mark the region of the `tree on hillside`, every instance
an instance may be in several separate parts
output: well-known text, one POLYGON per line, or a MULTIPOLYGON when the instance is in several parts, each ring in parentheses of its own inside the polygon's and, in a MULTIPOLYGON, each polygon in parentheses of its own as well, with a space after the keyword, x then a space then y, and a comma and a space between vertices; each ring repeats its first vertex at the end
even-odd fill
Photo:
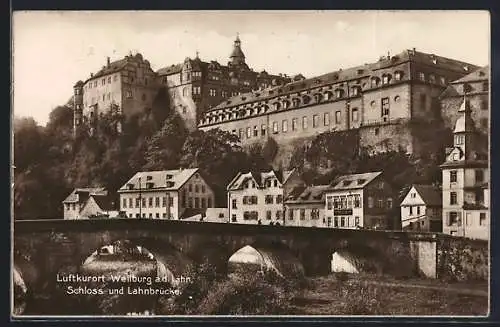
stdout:
POLYGON ((213 129, 208 131, 197 130, 189 134, 183 146, 181 154, 180 166, 187 168, 199 168, 216 193, 221 197, 216 199, 216 202, 221 204, 225 203, 225 197, 220 196, 229 182, 239 171, 248 169, 249 164, 248 157, 240 145, 238 137, 228 132, 217 129, 213 129))
POLYGON ((147 145, 147 149, 145 155, 145 161, 144 170, 153 170, 174 169, 178 167, 181 155, 181 151, 185 140, 187 136, 187 131, 181 118, 177 114, 173 114, 164 121, 163 127, 148 140, 147 145))
POLYGON ((46 153, 46 142, 43 128, 37 124, 33 118, 19 118, 14 121, 14 133, 13 137, 14 139, 13 150, 14 154, 13 163, 16 167, 17 171, 23 171, 27 169, 31 166, 38 165, 43 160, 46 153))

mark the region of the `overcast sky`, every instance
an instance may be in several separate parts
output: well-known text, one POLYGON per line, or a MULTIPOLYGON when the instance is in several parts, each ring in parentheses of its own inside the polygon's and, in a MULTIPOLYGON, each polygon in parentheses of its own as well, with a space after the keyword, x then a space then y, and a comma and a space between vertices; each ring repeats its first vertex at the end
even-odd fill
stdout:
POLYGON ((50 111, 56 106, 65 103, 72 95, 72 87, 77 80, 88 78, 91 72, 96 72, 105 64, 107 55, 113 60, 119 59, 131 51, 142 53, 155 69, 181 62, 188 56, 194 57, 197 50, 202 61, 216 60, 223 64, 227 63, 235 36, 239 32, 247 62, 255 71, 265 70, 272 73, 301 74, 309 77, 352 66, 375 61, 388 52, 395 54, 414 47, 418 50, 468 62, 481 66, 489 64, 490 19, 488 11, 446 11, 393 12, 359 11, 354 12, 326 11, 319 12, 311 11, 275 12, 269 11, 221 12, 16 12, 13 17, 14 111, 15 116, 32 116, 41 124, 46 124, 50 111))

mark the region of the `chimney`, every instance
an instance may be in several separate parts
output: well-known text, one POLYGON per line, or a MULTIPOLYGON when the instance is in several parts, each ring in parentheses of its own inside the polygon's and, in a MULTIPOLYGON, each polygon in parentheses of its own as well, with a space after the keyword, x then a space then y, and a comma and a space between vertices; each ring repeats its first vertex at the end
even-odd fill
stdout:
POLYGON ((110 65, 110 58, 108 55, 107 60, 107 67, 111 66, 110 65))
POLYGON ((92 78, 94 74, 92 73, 90 73, 90 77, 92 78))

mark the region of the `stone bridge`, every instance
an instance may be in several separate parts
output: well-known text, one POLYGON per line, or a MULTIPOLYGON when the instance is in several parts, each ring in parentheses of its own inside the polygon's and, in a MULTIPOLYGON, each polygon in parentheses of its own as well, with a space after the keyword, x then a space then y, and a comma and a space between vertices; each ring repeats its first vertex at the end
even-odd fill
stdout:
MULTIPOLYGON (((226 269, 230 256, 240 249, 248 245, 254 248, 276 253, 278 259, 296 258, 302 265, 307 275, 328 274, 331 270, 332 255, 340 250, 349 252, 378 264, 381 269, 379 273, 398 275, 421 275, 432 278, 442 278, 446 273, 447 265, 461 260, 462 252, 456 250, 459 244, 469 253, 475 253, 471 270, 488 265, 488 242, 454 238, 443 234, 427 233, 413 233, 394 231, 356 230, 217 223, 207 223, 161 220, 139 219, 85 220, 69 220, 55 219, 47 220, 15 221, 13 239, 14 267, 28 285, 48 283, 55 279, 56 273, 66 267, 74 267, 78 269, 89 256, 101 247, 119 240, 130 240, 133 244, 144 247, 160 260, 167 257, 165 253, 173 253, 180 258, 200 263, 206 261, 222 271, 226 269)), ((167 259, 163 261, 166 266, 170 265, 167 259)))

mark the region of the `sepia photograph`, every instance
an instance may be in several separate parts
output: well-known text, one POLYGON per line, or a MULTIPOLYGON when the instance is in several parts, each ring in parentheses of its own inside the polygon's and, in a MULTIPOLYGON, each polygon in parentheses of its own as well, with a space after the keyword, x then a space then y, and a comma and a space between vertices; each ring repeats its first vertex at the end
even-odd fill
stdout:
POLYGON ((11 210, 11 320, 39 318, 264 317, 421 317, 486 318, 490 313, 490 15, 488 11, 375 11, 14 11, 12 15, 11 210))

